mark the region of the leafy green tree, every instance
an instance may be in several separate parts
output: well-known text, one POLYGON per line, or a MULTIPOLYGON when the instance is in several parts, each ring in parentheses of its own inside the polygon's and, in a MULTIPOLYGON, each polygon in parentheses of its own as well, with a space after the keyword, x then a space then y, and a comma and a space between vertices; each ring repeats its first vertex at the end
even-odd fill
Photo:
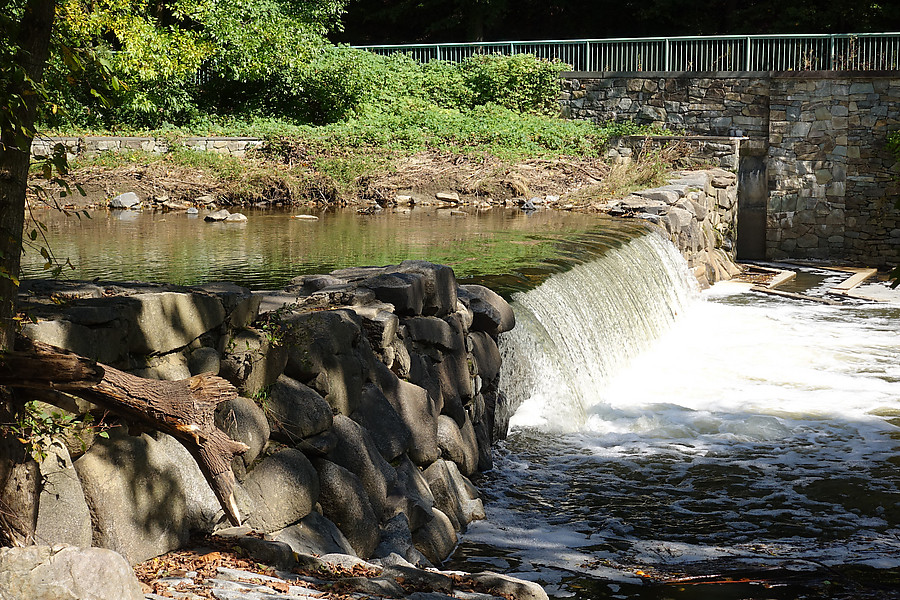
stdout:
MULTIPOLYGON (((0 24, 4 33, 0 41, 0 152, 0 352, 12 349, 16 329, 15 308, 24 222, 24 214, 31 144, 34 136, 34 123, 40 101, 45 95, 41 82, 50 47, 50 40, 56 0, 25 0, 5 4, 0 11, 0 24)), ((7 428, 0 437, 0 543, 20 545, 30 541, 36 522, 36 501, 40 491, 37 467, 7 428)), ((0 423, 12 423, 23 411, 24 405, 6 390, 0 389, 0 423)))
MULTIPOLYGON (((0 214, 0 354, 13 348, 17 326, 16 303, 31 150, 37 118, 54 114, 61 101, 95 97, 101 107, 103 96, 92 87, 92 82, 106 78, 108 64, 130 84, 124 88, 111 87, 107 95, 120 103, 148 113, 162 109, 161 97, 184 88, 184 83, 196 77, 197 68, 205 61, 221 61, 220 68, 234 74, 270 68, 269 63, 296 59, 296 44, 306 37, 289 38, 287 34, 301 34, 318 39, 338 22, 346 0, 317 0, 310 2, 255 0, 231 3, 220 0, 98 0, 89 3, 78 0, 8 0, 0 6, 0 214), (108 60, 85 63, 83 55, 107 52, 108 60), (49 58, 51 62, 50 76, 44 79, 49 58)), ((31 541, 36 523, 36 509, 40 488, 38 469, 14 434, 15 426, 24 416, 24 403, 10 391, 0 387, 0 545, 22 545, 31 541)), ((64 153, 46 160, 45 175, 65 171, 64 153)))
POLYGON ((166 123, 185 124, 198 117, 202 110, 239 110, 244 106, 268 108, 262 100, 290 90, 290 79, 312 59, 315 51, 325 44, 324 35, 339 25, 347 0, 236 0, 59 0, 58 37, 62 45, 74 48, 89 48, 106 55, 113 70, 126 85, 112 96, 109 109, 89 93, 94 83, 90 72, 76 81, 70 81, 64 57, 56 56, 51 62, 48 83, 57 95, 53 99, 67 111, 42 115, 49 125, 77 124, 110 128, 122 124, 140 127, 157 127, 166 123))

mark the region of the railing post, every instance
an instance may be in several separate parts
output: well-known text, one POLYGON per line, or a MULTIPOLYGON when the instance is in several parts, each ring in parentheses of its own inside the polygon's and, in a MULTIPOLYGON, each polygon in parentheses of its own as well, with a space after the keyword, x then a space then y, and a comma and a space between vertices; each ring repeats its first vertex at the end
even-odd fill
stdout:
POLYGON ((511 56, 515 54, 515 44, 516 43, 512 42, 510 44, 510 54, 511 56))
POLYGON ((835 38, 834 34, 829 35, 830 41, 829 66, 829 70, 835 70, 835 51, 836 53, 835 44, 835 38))
POLYGON ((670 64, 670 40, 667 38, 665 38, 664 55, 664 71, 671 71, 670 64))
POLYGON ((585 71, 592 71, 591 45, 589 41, 585 41, 585 71))
POLYGON ((745 71, 751 71, 751 57, 752 41, 750 36, 746 36, 746 50, 745 71))
POLYGON ((437 45, 435 46, 436 52, 436 60, 442 60, 442 57, 441 46, 437 45))

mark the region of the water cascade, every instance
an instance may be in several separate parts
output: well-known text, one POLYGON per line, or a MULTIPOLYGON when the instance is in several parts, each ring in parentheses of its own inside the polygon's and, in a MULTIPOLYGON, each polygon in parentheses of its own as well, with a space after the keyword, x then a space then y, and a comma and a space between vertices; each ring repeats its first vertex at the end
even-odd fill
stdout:
MULTIPOLYGON (((900 565, 900 352, 897 341, 900 306, 888 304, 819 305, 749 294, 742 284, 722 284, 700 294, 692 287, 686 265, 663 239, 651 234, 636 238, 514 297, 518 328, 503 339, 503 388, 517 407, 509 439, 501 446, 495 468, 481 483, 488 493, 488 519, 471 528, 457 553, 460 560, 538 577, 553 593, 581 598, 663 598, 641 583, 644 574, 670 575, 763 570, 819 576, 820 583, 844 568, 895 569, 900 565)), ((757 588, 737 595, 676 597, 794 598, 800 588, 774 593, 757 588)))
POLYGON ((617 372, 667 330, 687 304, 697 296, 697 284, 677 250, 663 237, 654 233, 636 237, 621 245, 607 250, 602 258, 577 265, 567 272, 556 275, 534 290, 516 296, 517 327, 504 339, 501 385, 517 411, 516 422, 540 423, 547 430, 574 431, 584 427, 587 416, 586 410, 604 397, 606 387, 617 372))

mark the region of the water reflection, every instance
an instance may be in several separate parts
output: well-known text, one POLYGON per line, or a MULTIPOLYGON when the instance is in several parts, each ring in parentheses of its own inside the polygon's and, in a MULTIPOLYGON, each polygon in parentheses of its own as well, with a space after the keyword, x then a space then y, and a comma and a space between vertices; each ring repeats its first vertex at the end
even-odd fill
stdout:
MULTIPOLYGON (((315 213, 318 221, 291 219, 292 213, 279 210, 242 210, 250 219, 245 223, 207 223, 201 215, 123 211, 94 211, 89 219, 68 218, 54 211, 38 215, 47 226, 48 241, 57 257, 70 259, 76 268, 63 273, 69 279, 120 279, 193 284, 226 279, 254 289, 280 287, 296 276, 353 266, 394 264, 406 259, 424 259, 451 265, 461 279, 485 283, 506 292, 530 288, 553 272, 564 270, 591 250, 621 244, 645 227, 640 223, 617 220, 602 216, 543 210, 527 214, 517 209, 472 210, 464 217, 440 209, 414 208, 361 216, 353 209, 332 209, 315 213)), ((24 277, 44 277, 43 260, 36 252, 28 252, 23 259, 24 277)))

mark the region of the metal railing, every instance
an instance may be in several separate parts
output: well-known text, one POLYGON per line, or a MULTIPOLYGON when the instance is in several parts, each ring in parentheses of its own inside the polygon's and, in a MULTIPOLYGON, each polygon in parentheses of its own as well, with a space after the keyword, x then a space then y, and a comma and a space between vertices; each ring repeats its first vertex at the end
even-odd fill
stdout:
POLYGON ((402 52, 421 62, 436 60, 459 62, 476 54, 499 54, 508 55, 528 53, 546 59, 558 59, 578 71, 801 71, 824 70, 900 70, 900 33, 861 33, 855 34, 687 36, 671 37, 563 40, 354 46, 382 55, 402 52))

